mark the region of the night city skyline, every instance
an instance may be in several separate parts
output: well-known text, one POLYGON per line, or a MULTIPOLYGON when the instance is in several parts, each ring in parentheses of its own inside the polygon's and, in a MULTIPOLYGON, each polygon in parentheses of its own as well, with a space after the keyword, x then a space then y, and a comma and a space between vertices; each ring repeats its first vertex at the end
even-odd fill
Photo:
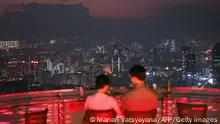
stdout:
POLYGON ((195 123, 199 122, 215 124, 220 124, 220 25, 220 0, 0 0, 0 102, 0 124, 23 124, 41 121, 46 124, 90 124, 95 118, 104 115, 104 120, 121 122, 115 124, 124 124, 126 118, 133 119, 139 118, 141 123, 145 123, 146 118, 151 120, 146 122, 155 122, 159 124, 176 124, 186 120, 195 123))

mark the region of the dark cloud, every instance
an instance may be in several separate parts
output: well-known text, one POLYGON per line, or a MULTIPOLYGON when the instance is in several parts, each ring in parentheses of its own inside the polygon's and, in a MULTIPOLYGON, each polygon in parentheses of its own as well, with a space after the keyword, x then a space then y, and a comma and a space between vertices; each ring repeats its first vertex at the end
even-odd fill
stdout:
MULTIPOLYGON (((90 10, 89 13, 94 17, 98 17, 105 18, 103 17, 110 18, 143 18, 150 17, 153 15, 157 14, 157 10, 162 7, 172 6, 180 4, 203 4, 209 6, 216 6, 218 9, 219 4, 219 0, 1 0, 0 2, 0 6, 1 10, 0 11, 0 15, 4 13, 4 12, 8 7, 9 9, 12 4, 27 4, 35 2, 35 3, 44 4, 73 4, 80 3, 82 4, 90 10)), ((17 7, 15 7, 11 10, 15 11, 17 7)), ((18 10, 22 10, 18 6, 18 10)))
MULTIPOLYGON (((85 35, 99 37, 108 37, 114 35, 118 35, 122 37, 132 37, 151 36, 159 38, 167 36, 177 36, 184 37, 189 36, 199 38, 219 39, 220 26, 219 24, 220 20, 220 16, 218 11, 206 7, 206 6, 183 4, 172 6, 164 6, 157 10, 153 9, 145 9, 149 12, 157 12, 157 14, 148 19, 139 19, 131 20, 127 19, 123 20, 107 19, 98 19, 92 18, 88 13, 92 11, 80 4, 68 5, 35 4, 28 4, 22 6, 24 12, 13 12, 15 13, 7 12, 0 20, 0 35, 9 37, 13 36, 24 37, 36 37, 47 36, 45 37, 54 36, 68 36, 85 35)), ((112 15, 111 17, 117 17, 112 15)))

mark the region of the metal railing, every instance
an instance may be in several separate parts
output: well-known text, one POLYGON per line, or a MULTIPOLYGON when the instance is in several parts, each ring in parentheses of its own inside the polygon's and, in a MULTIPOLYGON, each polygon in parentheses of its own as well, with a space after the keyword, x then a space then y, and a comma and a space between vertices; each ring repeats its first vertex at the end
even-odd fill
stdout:
MULTIPOLYGON (((48 121, 47 119, 48 124, 68 124, 74 122, 74 124, 80 124, 84 114, 83 109, 83 102, 77 100, 78 95, 69 94, 65 95, 59 95, 63 92, 59 89, 53 96, 49 95, 45 95, 41 97, 37 94, 36 97, 29 97, 31 98, 25 97, 19 99, 19 96, 8 95, 7 97, 15 97, 15 99, 10 100, 8 99, 0 101, 0 104, 5 104, 0 106, 0 123, 2 124, 6 123, 11 124, 24 124, 24 114, 27 112, 39 111, 48 108, 48 121), (25 102, 23 105, 20 101, 25 102), (31 101, 36 98, 38 100, 31 101)), ((187 92, 173 92, 169 93, 165 92, 158 93, 158 113, 157 117, 174 117, 178 116, 176 110, 176 102, 192 103, 201 104, 208 104, 208 117, 214 117, 218 119, 220 123, 220 97, 219 92, 215 93, 209 93, 211 94, 205 93, 201 94, 196 92, 192 94, 190 90, 187 92)), ((123 95, 123 91, 116 94, 119 95, 123 95)), ((46 92, 50 93, 49 91, 46 92)), ((21 94, 24 95, 26 94, 21 94)))

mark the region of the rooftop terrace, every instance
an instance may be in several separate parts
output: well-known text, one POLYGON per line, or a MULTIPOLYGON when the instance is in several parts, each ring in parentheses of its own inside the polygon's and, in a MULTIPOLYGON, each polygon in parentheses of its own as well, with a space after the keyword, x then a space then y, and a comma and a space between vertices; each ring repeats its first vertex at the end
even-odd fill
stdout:
MULTIPOLYGON (((78 101, 79 97, 78 91, 73 89, 66 89, 64 90, 59 90, 43 91, 22 93, 2 95, 0 95, 0 124, 24 124, 24 114, 27 112, 31 112, 45 110, 43 109, 48 108, 48 118, 47 120, 48 124, 72 124, 74 121, 74 124, 81 124, 84 114, 83 105, 84 107, 84 101, 78 101)), ((177 115, 176 106, 176 102, 190 103, 203 104, 208 104, 208 118, 217 118, 218 122, 215 124, 220 124, 220 89, 208 88, 203 88, 181 87, 171 87, 171 94, 168 95, 166 92, 166 89, 157 89, 158 101, 158 106, 157 111, 158 109, 157 117, 176 117, 177 115)), ((118 101, 120 105, 120 101, 122 94, 128 90, 126 89, 118 88, 116 89, 114 88, 110 91, 114 93, 114 96, 118 101)), ((90 90, 91 91, 86 91, 86 96, 93 93, 96 91, 90 90)), ((178 122, 173 122, 175 124, 178 122)))

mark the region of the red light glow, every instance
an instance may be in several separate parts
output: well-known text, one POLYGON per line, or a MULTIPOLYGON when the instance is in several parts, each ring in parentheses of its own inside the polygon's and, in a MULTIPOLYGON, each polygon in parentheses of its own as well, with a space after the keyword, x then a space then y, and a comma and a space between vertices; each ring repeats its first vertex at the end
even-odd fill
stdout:
POLYGON ((171 87, 171 89, 176 90, 180 90, 193 91, 203 91, 216 92, 220 92, 220 88, 204 88, 190 87, 171 87))
POLYGON ((2 113, 4 115, 12 115, 14 113, 10 111, 2 113))
MULTIPOLYGON (((79 117, 83 116, 84 110, 84 103, 82 102, 77 102, 77 99, 73 99, 75 98, 61 100, 61 101, 56 98, 52 98, 53 94, 56 93, 71 92, 76 90, 69 89, 68 90, 64 90, 42 91, 33 92, 14 94, 4 95, 0 95, 0 97, 8 100, 10 97, 15 98, 23 96, 21 95, 23 94, 25 99, 27 96, 31 98, 30 101, 23 100, 22 103, 14 105, 15 104, 4 104, 8 106, 5 106, 0 108, 0 117, 3 116, 13 116, 11 120, 6 120, 5 123, 9 122, 13 124, 13 118, 13 117, 18 116, 18 122, 14 122, 15 123, 19 124, 23 124, 24 122, 24 117, 23 117, 26 112, 39 111, 43 110, 48 107, 48 115, 47 113, 48 118, 47 122, 50 124, 56 123, 60 122, 60 124, 67 123, 65 124, 75 123, 74 119, 80 119, 80 118, 76 118, 75 115, 73 117, 73 113, 77 112, 77 117, 78 117, 79 114, 79 117), (39 97, 40 96, 45 98, 41 99, 43 98, 34 98, 35 95, 39 97), (52 96, 50 97, 45 97, 45 94, 49 96, 52 96), (58 112, 59 109, 59 114, 58 112)), ((216 98, 220 98, 220 97, 216 96, 208 97, 210 96, 205 96, 205 98, 200 96, 188 96, 187 98, 187 94, 181 94, 183 95, 177 94, 179 95, 172 94, 172 90, 171 93, 170 97, 166 98, 162 101, 159 101, 159 105, 157 109, 158 112, 157 117, 165 116, 169 116, 172 117, 176 115, 176 102, 186 103, 190 103, 195 104, 193 103, 202 104, 208 104, 209 106, 208 105, 209 114, 214 112, 214 114, 218 113, 220 109, 219 108, 220 101, 217 101, 216 98), (163 106, 161 109, 161 105, 163 106)), ((200 88, 202 89, 195 88, 177 87, 173 87, 173 89, 177 89, 179 91, 184 91, 187 93, 192 91, 192 89, 198 91, 202 91, 201 89, 205 90, 206 91, 210 90, 212 93, 215 92, 219 92, 218 88, 214 89, 210 88, 200 88)), ((120 98, 120 96, 116 96, 116 97, 120 103, 121 96, 120 98)), ((0 124, 4 124, 2 122, 2 120, 0 120, 0 124)), ((193 110, 198 110, 197 108, 193 108, 193 110)))
POLYGON ((205 109, 203 108, 192 108, 192 110, 196 110, 203 111, 205 109))
POLYGON ((28 92, 20 93, 6 94, 0 95, 0 97, 14 97, 12 96, 16 97, 18 96, 31 95, 29 96, 34 95, 45 94, 52 93, 67 92, 73 92, 77 90, 73 89, 63 89, 61 90, 52 90, 42 91, 28 92))

